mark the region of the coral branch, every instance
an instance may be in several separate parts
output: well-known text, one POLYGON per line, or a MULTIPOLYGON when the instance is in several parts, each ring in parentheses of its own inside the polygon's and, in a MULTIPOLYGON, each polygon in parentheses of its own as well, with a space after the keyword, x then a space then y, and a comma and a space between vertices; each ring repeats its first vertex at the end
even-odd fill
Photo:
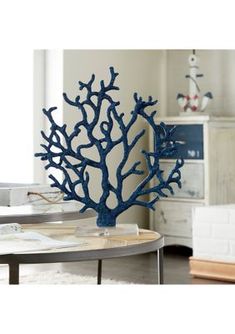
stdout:
POLYGON ((64 177, 63 181, 58 181, 52 174, 48 175, 52 181, 52 186, 60 189, 65 195, 64 200, 75 200, 83 203, 82 212, 91 207, 98 212, 97 225, 115 225, 117 216, 133 205, 140 205, 154 210, 155 203, 162 197, 167 197, 166 192, 174 193, 172 183, 181 187, 181 174, 180 169, 183 165, 183 160, 177 160, 169 175, 164 176, 160 166, 160 157, 169 157, 176 149, 176 144, 172 139, 175 128, 169 129, 163 122, 158 126, 155 122, 156 109, 149 114, 146 109, 153 106, 157 103, 150 95, 146 101, 135 92, 134 97, 135 104, 128 121, 124 123, 124 114, 117 111, 119 102, 113 100, 109 92, 120 89, 114 84, 118 74, 110 66, 110 78, 107 84, 101 79, 100 84, 100 89, 96 91, 93 87, 95 77, 94 73, 86 84, 79 80, 79 89, 85 93, 84 101, 79 94, 73 101, 65 92, 63 96, 66 103, 75 108, 79 120, 75 124, 73 130, 69 133, 66 125, 58 126, 53 117, 56 107, 42 110, 50 124, 50 135, 41 132, 44 142, 41 146, 43 151, 34 155, 47 162, 45 169, 55 168, 61 171, 64 177), (140 161, 133 162, 127 170, 127 166, 131 153, 145 133, 144 128, 131 139, 129 138, 135 124, 139 117, 144 118, 152 130, 155 138, 155 146, 152 152, 142 150, 148 171, 136 188, 126 201, 122 194, 124 182, 127 178, 133 175, 145 175, 140 161), (112 185, 109 176, 109 170, 107 165, 108 155, 117 145, 122 145, 123 154, 116 168, 116 186, 112 185), (101 181, 102 193, 98 202, 92 199, 90 192, 91 187, 90 174, 93 167, 101 172, 101 181), (117 204, 115 208, 110 209, 107 204, 111 191, 115 195, 117 204), (92 159, 86 152, 95 149, 99 156, 98 160, 92 159), (114 139, 112 134, 115 127, 119 128, 120 135, 114 139), (155 195, 151 201, 145 200, 141 197, 152 193, 155 195), (80 135, 85 131, 88 140, 82 143, 80 135), (107 106, 105 117, 101 118, 101 114, 105 102, 107 106), (72 182, 72 173, 75 178, 72 182), (153 185, 149 187, 150 180, 153 185))

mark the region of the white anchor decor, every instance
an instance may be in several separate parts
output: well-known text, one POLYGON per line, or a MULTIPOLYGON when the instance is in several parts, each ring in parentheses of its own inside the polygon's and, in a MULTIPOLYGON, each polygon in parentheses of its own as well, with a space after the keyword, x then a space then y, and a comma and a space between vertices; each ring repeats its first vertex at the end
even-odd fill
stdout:
POLYGON ((201 99, 200 96, 200 88, 197 81, 197 78, 203 77, 203 74, 197 74, 199 67, 198 68, 199 59, 200 58, 196 57, 195 50, 193 50, 193 54, 190 55, 188 59, 190 71, 189 70, 189 75, 184 76, 189 79, 189 93, 188 95, 178 94, 177 96, 177 100, 179 105, 183 111, 182 115, 183 114, 186 115, 190 115, 194 114, 195 115, 205 111, 206 108, 209 102, 213 97, 211 92, 207 92, 201 99))

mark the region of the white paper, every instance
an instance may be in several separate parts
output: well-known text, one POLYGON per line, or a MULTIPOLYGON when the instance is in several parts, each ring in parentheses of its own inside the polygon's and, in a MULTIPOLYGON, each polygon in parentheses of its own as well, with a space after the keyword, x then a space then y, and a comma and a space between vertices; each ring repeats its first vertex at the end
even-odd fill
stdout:
POLYGON ((12 223, 8 224, 4 224, 0 225, 0 235, 7 234, 19 233, 22 232, 22 228, 20 224, 16 223, 12 223))
POLYGON ((10 234, 0 235, 0 255, 9 254, 13 254, 26 252, 44 250, 56 248, 72 247, 79 246, 85 242, 73 242, 56 240, 36 232, 23 232, 21 233, 14 233, 10 234))

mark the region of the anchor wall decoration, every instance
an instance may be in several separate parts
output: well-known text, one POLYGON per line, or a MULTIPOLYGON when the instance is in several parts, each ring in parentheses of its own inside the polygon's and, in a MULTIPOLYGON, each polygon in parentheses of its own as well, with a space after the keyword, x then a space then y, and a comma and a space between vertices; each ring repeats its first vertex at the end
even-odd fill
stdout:
POLYGON ((200 112, 204 112, 209 102, 213 97, 211 92, 207 92, 206 95, 205 93, 201 99, 200 95, 201 91, 197 81, 197 79, 203 77, 203 74, 199 74, 197 73, 199 68, 198 66, 199 60, 195 53, 195 50, 193 50, 193 54, 190 55, 188 59, 189 65, 190 70, 188 75, 184 76, 189 79, 189 93, 188 95, 184 95, 179 93, 177 96, 177 101, 179 105, 183 111, 184 114, 195 114, 200 112))

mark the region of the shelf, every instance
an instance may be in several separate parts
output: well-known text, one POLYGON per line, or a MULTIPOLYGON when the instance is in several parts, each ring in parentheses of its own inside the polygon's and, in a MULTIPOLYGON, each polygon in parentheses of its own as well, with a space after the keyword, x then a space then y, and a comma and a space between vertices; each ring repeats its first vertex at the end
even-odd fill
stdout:
MULTIPOLYGON (((197 164, 204 164, 205 160, 203 159, 184 159, 184 163, 197 164)), ((161 159, 158 161, 165 163, 174 162, 178 159, 161 159)))
POLYGON ((196 203, 201 203, 205 204, 206 203, 206 199, 200 199, 194 198, 196 199, 186 198, 179 198, 178 196, 178 198, 174 196, 174 197, 161 198, 161 201, 165 201, 180 202, 196 203))
POLYGON ((167 124, 170 123, 178 123, 183 122, 184 124, 186 123, 190 123, 194 124, 198 123, 202 123, 206 121, 209 121, 210 119, 209 115, 188 116, 183 116, 179 115, 181 116, 163 117, 155 117, 155 119, 157 122, 158 123, 163 122, 167 124))
POLYGON ((215 117, 207 115, 185 116, 187 115, 183 116, 179 115, 181 116, 163 117, 155 117, 156 122, 158 123, 163 122, 167 124, 173 124, 171 123, 177 124, 181 124, 179 123, 183 122, 183 124, 197 124, 197 123, 201 124, 207 122, 230 122, 234 122, 235 121, 235 117, 218 117, 220 116, 215 117))

